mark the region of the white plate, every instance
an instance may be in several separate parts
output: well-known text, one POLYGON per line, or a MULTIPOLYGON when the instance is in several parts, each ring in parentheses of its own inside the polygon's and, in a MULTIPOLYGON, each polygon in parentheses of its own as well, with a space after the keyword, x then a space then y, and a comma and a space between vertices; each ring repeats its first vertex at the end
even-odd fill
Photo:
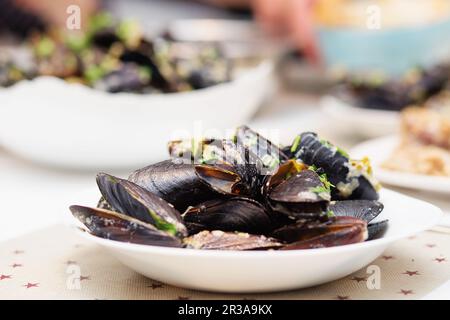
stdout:
MULTIPOLYGON (((383 238, 375 240, 351 245, 329 248, 307 250, 279 251, 227 252, 158 247, 132 244, 103 239, 78 231, 86 238, 96 243, 108 251, 125 265, 145 276, 175 286, 217 292, 268 292, 304 288, 332 281, 346 276, 366 266, 379 256, 394 241, 419 233, 430 228, 438 223, 442 216, 441 210, 430 204, 386 189, 381 192, 381 200, 386 207, 377 220, 390 219, 389 227, 383 238)), ((91 199, 88 203, 96 203, 99 193, 91 192, 91 199)), ((70 214, 70 223, 75 224, 74 219, 70 214)))
POLYGON ((357 134, 364 137, 378 137, 397 132, 399 127, 399 122, 400 116, 399 112, 373 109, 366 109, 354 106, 332 96, 326 96, 321 99, 320 104, 323 111, 332 121, 334 127, 343 132, 357 134))
POLYGON ((439 177, 410 173, 400 172, 383 169, 381 165, 391 154, 399 143, 398 137, 394 135, 370 140, 360 144, 351 150, 351 153, 354 158, 360 158, 366 156, 368 156, 371 160, 375 177, 380 180, 380 182, 395 186, 441 193, 450 193, 450 178, 444 177, 439 177))
POLYGON ((225 131, 247 122, 255 113, 264 99, 273 91, 272 71, 274 66, 269 60, 258 66, 243 73, 231 82, 218 85, 205 89, 183 93, 144 95, 125 93, 111 94, 91 89, 82 85, 70 84, 58 79, 49 77, 41 77, 31 81, 23 81, 10 88, 0 90, 0 144, 17 154, 38 162, 61 167, 96 170, 138 168, 167 157, 166 142, 176 136, 195 136, 205 134, 210 130, 214 130, 215 136, 225 136, 225 131))

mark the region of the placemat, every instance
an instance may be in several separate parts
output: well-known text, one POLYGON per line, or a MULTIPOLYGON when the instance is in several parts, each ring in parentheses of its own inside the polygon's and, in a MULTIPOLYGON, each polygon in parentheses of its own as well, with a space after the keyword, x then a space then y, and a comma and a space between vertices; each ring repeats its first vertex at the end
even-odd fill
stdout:
POLYGON ((367 280, 371 277, 366 268, 337 281, 316 287, 294 291, 264 294, 218 294, 178 288, 163 284, 144 277, 122 265, 101 248, 80 237, 67 227, 60 225, 55 225, 7 242, 0 243, 0 299, 182 299, 256 299, 336 299, 340 300, 357 299, 419 299, 450 279, 450 230, 442 228, 422 233, 417 236, 396 242, 380 257, 370 265, 379 267, 381 278, 379 289, 369 289, 367 280))

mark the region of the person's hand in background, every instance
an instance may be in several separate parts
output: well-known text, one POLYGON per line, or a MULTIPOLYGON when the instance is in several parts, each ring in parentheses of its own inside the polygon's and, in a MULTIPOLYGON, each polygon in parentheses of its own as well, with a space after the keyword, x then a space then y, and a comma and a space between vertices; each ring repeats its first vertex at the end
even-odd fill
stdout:
POLYGON ((317 63, 319 59, 318 49, 314 34, 312 9, 313 3, 317 0, 252 0, 252 6, 254 10, 256 18, 267 31, 274 34, 281 34, 290 36, 296 44, 305 54, 310 60, 317 63))
POLYGON ((14 3, 20 8, 40 17, 47 25, 65 26, 68 15, 66 11, 69 6, 76 5, 80 7, 81 21, 81 27, 84 28, 84 22, 87 21, 89 16, 97 9, 98 1, 94 0, 38 0, 40 1, 32 0, 14 0, 14 3))

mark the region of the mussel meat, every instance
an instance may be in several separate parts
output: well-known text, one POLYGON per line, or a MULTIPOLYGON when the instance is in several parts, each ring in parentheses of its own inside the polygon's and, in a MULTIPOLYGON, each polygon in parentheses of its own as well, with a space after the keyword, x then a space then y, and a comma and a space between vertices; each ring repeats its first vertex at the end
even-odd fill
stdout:
POLYGON ((204 231, 184 239, 184 244, 188 247, 186 248, 209 250, 259 250, 276 249, 282 247, 283 245, 275 240, 261 235, 252 235, 247 233, 225 232, 216 230, 214 231, 204 231))

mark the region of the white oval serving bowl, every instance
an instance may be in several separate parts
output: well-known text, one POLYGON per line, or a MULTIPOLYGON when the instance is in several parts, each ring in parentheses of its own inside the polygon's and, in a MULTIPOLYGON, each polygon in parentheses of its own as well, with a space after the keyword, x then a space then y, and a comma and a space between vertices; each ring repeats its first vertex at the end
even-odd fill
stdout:
MULTIPOLYGON (((440 209, 428 203, 385 189, 381 193, 381 200, 386 208, 376 220, 389 219, 389 227, 386 233, 381 239, 350 245, 329 248, 305 250, 281 251, 216 251, 170 248, 132 244, 103 239, 75 229, 85 238, 101 246, 125 265, 139 273, 155 280, 179 287, 218 292, 266 292, 298 289, 318 285, 344 277, 368 265, 380 255, 394 241, 419 233, 432 227, 440 221, 442 214, 440 209)), ((89 203, 96 203, 99 194, 91 191, 89 203)), ((79 224, 71 215, 67 217, 73 226, 79 224)), ((83 202, 88 199, 84 195, 83 202)))
POLYGON ((99 91, 77 84, 69 84, 62 80, 50 77, 41 77, 31 81, 23 81, 9 88, 0 90, 0 144, 7 149, 23 157, 37 162, 55 166, 89 170, 128 169, 140 167, 165 158, 167 153, 165 143, 176 135, 186 134, 192 136, 194 131, 229 130, 248 121, 255 113, 263 101, 273 90, 273 62, 265 61, 256 67, 243 72, 233 81, 208 88, 184 93, 142 95, 138 94, 122 93, 112 94, 99 91))
POLYGON ((334 127, 342 132, 350 134, 357 134, 363 137, 372 138, 394 133, 399 130, 400 122, 400 112, 384 110, 367 109, 354 106, 340 99, 333 96, 326 96, 321 99, 320 104, 323 111, 330 119, 332 122, 334 127))

